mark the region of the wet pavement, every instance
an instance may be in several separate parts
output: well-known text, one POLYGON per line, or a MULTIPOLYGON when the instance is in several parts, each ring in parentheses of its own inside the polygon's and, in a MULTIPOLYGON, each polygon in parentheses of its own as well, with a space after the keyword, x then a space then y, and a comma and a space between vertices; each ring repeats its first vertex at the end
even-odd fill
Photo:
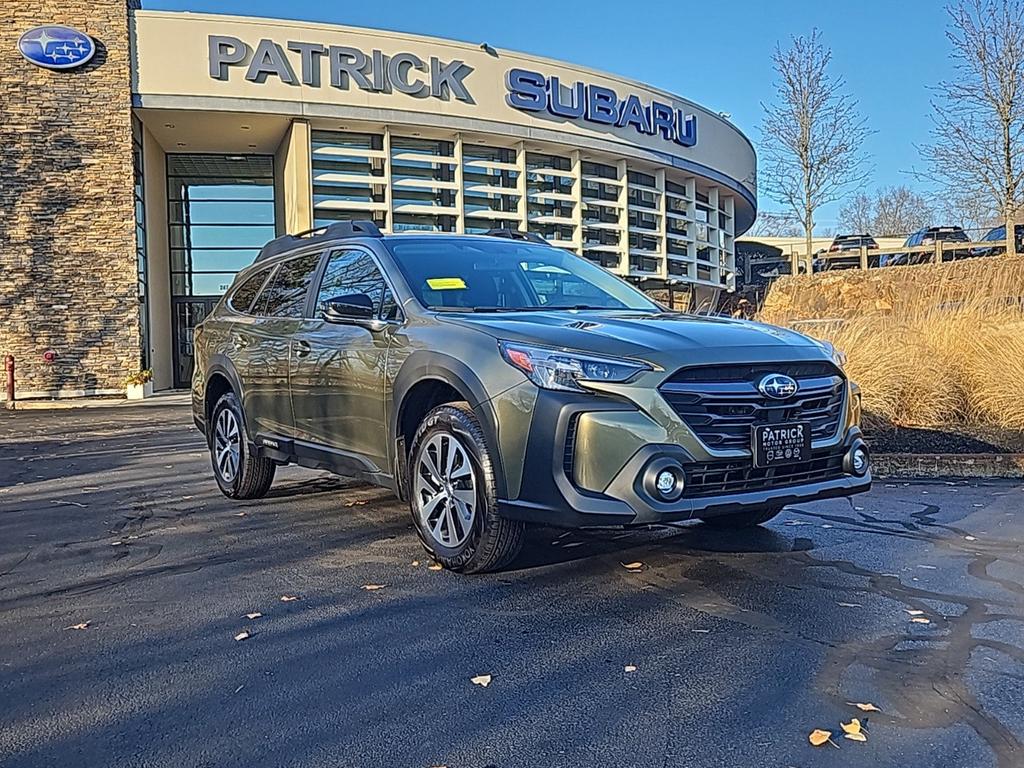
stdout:
POLYGON ((690 524, 658 529, 573 532, 533 528, 524 555, 508 572, 472 578, 429 569, 403 508, 384 492, 297 468, 282 470, 269 499, 234 503, 217 493, 202 440, 182 407, 0 413, 0 766, 446 766, 450 768, 534 766, 1024 766, 1024 483, 878 482, 870 495, 791 508, 763 529, 732 535, 690 524), (839 722, 866 719, 866 743, 843 739, 839 722), (814 748, 806 738, 815 727, 833 731, 833 743, 814 748), (875 704, 881 712, 861 712, 848 702, 875 704), (487 688, 470 682, 477 675, 491 675, 487 688), (637 574, 622 565, 643 562, 637 574))

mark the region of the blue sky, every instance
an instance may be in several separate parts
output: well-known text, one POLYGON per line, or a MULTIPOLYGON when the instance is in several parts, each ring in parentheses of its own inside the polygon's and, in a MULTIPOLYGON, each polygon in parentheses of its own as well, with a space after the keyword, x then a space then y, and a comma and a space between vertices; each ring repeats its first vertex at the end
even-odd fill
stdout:
MULTIPOLYGON (((758 145, 762 102, 772 96, 771 52, 777 42, 818 27, 833 52, 833 71, 843 76, 875 133, 866 144, 873 170, 868 188, 903 183, 920 187, 907 172, 921 165, 915 146, 928 140, 931 107, 928 87, 951 73, 945 33, 946 15, 941 0, 862 0, 858 3, 740 0, 593 2, 518 0, 512 2, 437 0, 380 0, 360 3, 319 0, 285 3, 275 0, 142 0, 146 9, 185 10, 300 19, 389 29, 459 39, 543 55, 614 72, 670 90, 710 108, 730 113, 734 122, 758 145)), ((818 216, 824 230, 834 226, 838 206, 832 205, 818 216)), ((778 205, 761 194, 761 210, 778 209, 778 205)))

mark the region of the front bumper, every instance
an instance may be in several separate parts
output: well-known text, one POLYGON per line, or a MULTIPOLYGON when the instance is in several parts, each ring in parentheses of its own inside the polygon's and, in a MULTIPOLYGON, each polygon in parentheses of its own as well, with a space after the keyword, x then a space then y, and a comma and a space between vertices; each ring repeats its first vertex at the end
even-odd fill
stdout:
POLYGON ((785 477, 762 477, 770 473, 751 469, 749 457, 724 459, 708 455, 698 440, 670 442, 649 427, 649 420, 629 404, 543 392, 537 398, 524 458, 523 479, 518 498, 498 500, 499 511, 504 517, 564 527, 591 527, 664 523, 736 513, 756 508, 787 505, 856 494, 871 489, 870 469, 863 475, 853 474, 845 457, 864 442, 859 426, 850 425, 828 444, 816 444, 806 472, 799 466, 789 468, 785 477), (723 482, 719 493, 713 483, 685 492, 683 497, 673 502, 660 501, 641 480, 650 464, 667 460, 679 464, 687 475, 691 472, 741 478, 740 482, 723 482), (580 422, 589 426, 581 438, 590 441, 577 448, 575 440, 580 422), (573 468, 570 457, 582 453, 589 457, 585 466, 573 468), (602 463, 615 467, 615 472, 603 473, 602 463), (729 466, 729 476, 714 468, 729 466))

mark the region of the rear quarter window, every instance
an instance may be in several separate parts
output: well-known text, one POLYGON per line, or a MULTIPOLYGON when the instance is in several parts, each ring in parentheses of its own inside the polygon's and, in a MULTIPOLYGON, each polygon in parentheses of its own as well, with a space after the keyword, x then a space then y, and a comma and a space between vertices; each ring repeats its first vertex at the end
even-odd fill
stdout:
POLYGON ((231 294, 228 302, 233 310, 243 313, 249 313, 254 300, 265 282, 270 270, 264 268, 254 273, 241 282, 231 294))

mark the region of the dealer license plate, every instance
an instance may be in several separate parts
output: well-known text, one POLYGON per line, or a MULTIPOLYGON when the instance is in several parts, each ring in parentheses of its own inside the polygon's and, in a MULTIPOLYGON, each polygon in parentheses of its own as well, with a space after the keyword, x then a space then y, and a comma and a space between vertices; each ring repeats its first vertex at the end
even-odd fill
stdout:
POLYGON ((803 462, 811 459, 811 426, 805 422, 794 422, 792 423, 761 425, 753 427, 752 442, 753 467, 768 467, 803 462))

